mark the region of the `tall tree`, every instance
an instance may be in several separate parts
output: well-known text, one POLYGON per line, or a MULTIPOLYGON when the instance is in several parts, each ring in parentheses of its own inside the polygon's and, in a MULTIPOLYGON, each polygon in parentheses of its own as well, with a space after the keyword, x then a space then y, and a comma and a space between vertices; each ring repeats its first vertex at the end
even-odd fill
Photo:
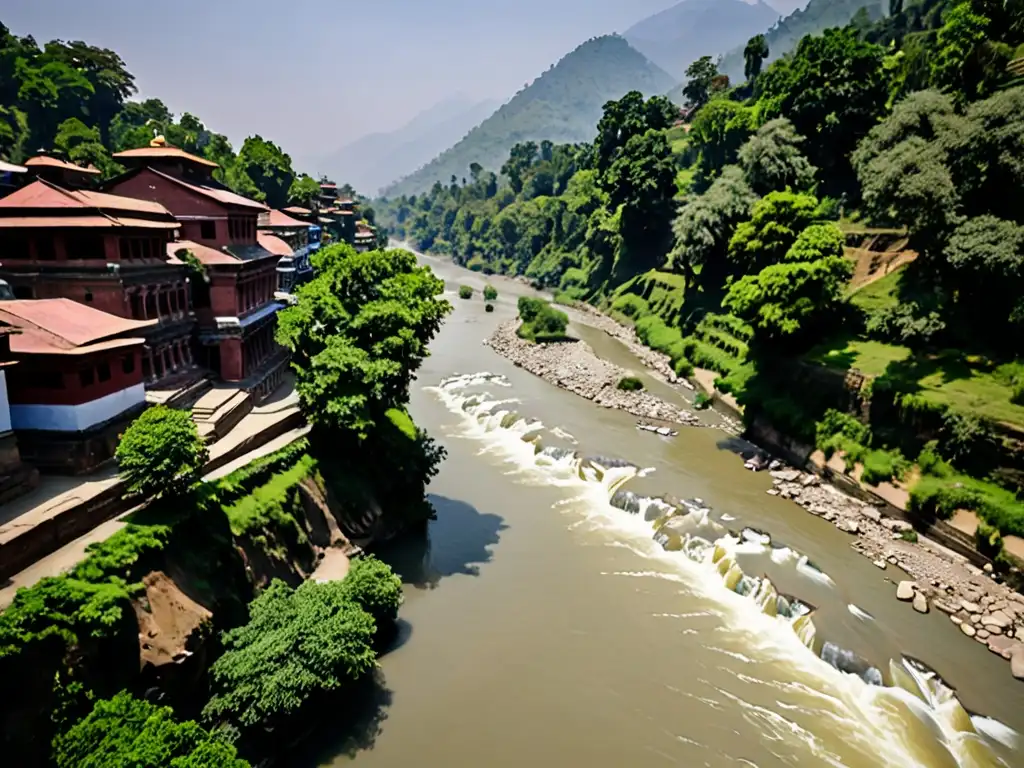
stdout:
POLYGON ((688 103, 692 107, 698 109, 704 106, 710 98, 713 80, 718 75, 717 66, 711 56, 703 56, 689 65, 685 73, 687 80, 682 92, 688 103))
POLYGON ((805 190, 810 188, 814 182, 816 170, 802 153, 801 146, 806 140, 795 131, 791 122, 783 118, 777 118, 764 124, 740 149, 738 154, 739 164, 743 169, 749 184, 761 196, 773 191, 780 191, 790 188, 794 190, 805 190))
POLYGON ((257 135, 246 139, 238 155, 238 169, 251 179, 268 205, 275 209, 287 205, 289 191, 296 175, 292 167, 290 156, 286 154, 275 144, 257 135))
POLYGON ((763 34, 758 34, 750 39, 745 46, 743 54, 744 58, 744 75, 748 83, 754 84, 761 72, 763 63, 770 53, 767 41, 763 34))

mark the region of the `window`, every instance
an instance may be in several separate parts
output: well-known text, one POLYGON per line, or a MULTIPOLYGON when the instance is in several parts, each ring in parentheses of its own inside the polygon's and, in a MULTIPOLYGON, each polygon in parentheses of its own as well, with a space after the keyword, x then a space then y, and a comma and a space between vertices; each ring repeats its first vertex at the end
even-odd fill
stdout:
POLYGON ((84 232, 78 232, 65 236, 65 247, 67 258, 77 260, 102 260, 106 258, 104 241, 101 235, 84 232))
POLYGON ((135 369, 135 358, 134 354, 128 354, 122 360, 122 370, 124 374, 132 374, 135 369))
POLYGON ((13 288, 14 295, 16 299, 35 299, 33 286, 27 285, 15 285, 13 288))
POLYGON ((105 382, 111 380, 111 369, 108 362, 102 362, 97 368, 97 374, 99 382, 105 382))
POLYGON ((85 290, 84 300, 87 304, 93 302, 94 297, 92 292, 89 290, 85 290))
POLYGON ((64 388, 63 375, 58 371, 34 371, 24 376, 21 380, 23 383, 22 389, 28 390, 39 389, 51 390, 64 388))
POLYGON ((79 379, 81 387, 85 388, 93 385, 95 381, 94 372, 92 368, 84 368, 79 370, 79 379))
POLYGON ((201 239, 212 240, 216 239, 216 231, 215 222, 211 221, 202 221, 200 224, 200 235, 201 239))

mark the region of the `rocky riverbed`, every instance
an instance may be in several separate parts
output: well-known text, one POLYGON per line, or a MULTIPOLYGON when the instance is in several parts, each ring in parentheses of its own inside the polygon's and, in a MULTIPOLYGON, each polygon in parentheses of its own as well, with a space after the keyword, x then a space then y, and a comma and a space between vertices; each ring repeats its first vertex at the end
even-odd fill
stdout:
POLYGON ((823 483, 817 476, 792 469, 781 468, 771 471, 774 487, 767 493, 792 500, 810 513, 823 518, 857 538, 851 545, 881 569, 896 568, 911 578, 895 577, 897 599, 911 603, 917 612, 926 613, 933 608, 945 612, 964 634, 1011 662, 1011 672, 1017 679, 1024 679, 1024 596, 993 580, 989 574, 967 562, 964 558, 928 540, 908 541, 902 537, 913 529, 909 522, 884 516, 879 509, 823 483))
POLYGON ((563 307, 572 320, 575 313, 585 324, 598 329, 621 342, 650 370, 669 383, 678 383, 684 381, 675 374, 669 356, 645 346, 637 335, 634 328, 621 324, 588 304, 577 304, 570 308, 563 307))
POLYGON ((618 389, 617 384, 622 378, 630 375, 628 371, 599 358, 585 342, 577 341, 549 344, 536 344, 519 338, 516 333, 519 321, 511 321, 500 325, 485 343, 518 366, 564 389, 594 402, 602 407, 618 409, 642 418, 683 425, 700 426, 700 421, 693 414, 644 391, 627 392, 618 389))

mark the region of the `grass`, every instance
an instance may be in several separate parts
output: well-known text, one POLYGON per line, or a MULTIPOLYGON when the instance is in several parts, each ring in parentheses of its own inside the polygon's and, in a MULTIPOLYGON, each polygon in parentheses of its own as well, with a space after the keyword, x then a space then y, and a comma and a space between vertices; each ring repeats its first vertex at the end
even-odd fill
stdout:
POLYGON ((269 481, 224 510, 228 518, 232 533, 236 536, 242 536, 269 526, 273 523, 287 527, 299 528, 297 522, 287 510, 289 499, 298 484, 312 473, 316 466, 315 460, 308 455, 302 457, 293 467, 272 477, 269 481))
POLYGON ((911 357, 911 350, 906 347, 868 340, 844 338, 837 338, 816 346, 804 358, 840 370, 856 369, 867 375, 879 376, 885 373, 890 364, 903 362, 911 357))
POLYGON ((906 267, 901 267, 879 279, 862 287, 851 294, 850 299, 851 303, 866 313, 870 313, 897 306, 899 304, 898 291, 903 272, 906 267))
POLYGON ((459 286, 459 295, 460 299, 471 299, 473 295, 473 291, 472 287, 464 285, 459 286))
POLYGON ((686 281, 682 276, 675 273, 651 270, 636 276, 617 288, 611 297, 613 309, 619 310, 623 302, 635 302, 626 296, 637 296, 646 303, 646 309, 636 303, 636 309, 645 309, 641 314, 627 315, 635 321, 645 314, 652 313, 657 316, 668 325, 675 326, 680 322, 684 304, 686 281))

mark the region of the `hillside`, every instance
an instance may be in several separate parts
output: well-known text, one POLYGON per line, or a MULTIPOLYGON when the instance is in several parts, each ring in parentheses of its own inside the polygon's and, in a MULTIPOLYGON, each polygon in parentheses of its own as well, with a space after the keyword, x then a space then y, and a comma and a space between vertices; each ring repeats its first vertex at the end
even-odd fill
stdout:
POLYGON ((383 190, 385 197, 419 193, 430 188, 437 181, 448 182, 451 176, 467 177, 470 164, 476 162, 486 168, 499 169, 507 158, 509 149, 518 142, 548 140, 558 143, 572 143, 592 140, 604 103, 637 89, 646 95, 664 93, 674 85, 674 80, 633 48, 620 36, 612 35, 592 39, 575 49, 520 92, 456 144, 415 173, 383 190))
POLYGON ((500 105, 492 100, 481 101, 457 96, 439 103, 419 114, 403 126, 391 132, 380 132, 365 136, 316 161, 317 170, 333 178, 341 178, 357 189, 373 195, 382 187, 416 170, 456 142, 494 111, 500 105))
POLYGON ((762 1, 751 4, 738 0, 685 0, 679 4, 639 22, 624 33, 626 40, 645 56, 679 80, 683 80, 687 66, 701 56, 708 55, 717 56, 745 43, 752 36, 766 30, 780 18, 779 12, 762 1))
MULTIPOLYGON (((817 34, 830 27, 846 25, 860 9, 866 7, 872 20, 880 18, 883 14, 883 6, 880 0, 811 0, 805 8, 796 10, 770 27, 757 31, 764 32, 771 53, 765 63, 770 62, 791 51, 804 36, 817 34)), ((736 82, 742 81, 744 67, 743 50, 746 40, 738 42, 725 54, 718 69, 736 82)))

